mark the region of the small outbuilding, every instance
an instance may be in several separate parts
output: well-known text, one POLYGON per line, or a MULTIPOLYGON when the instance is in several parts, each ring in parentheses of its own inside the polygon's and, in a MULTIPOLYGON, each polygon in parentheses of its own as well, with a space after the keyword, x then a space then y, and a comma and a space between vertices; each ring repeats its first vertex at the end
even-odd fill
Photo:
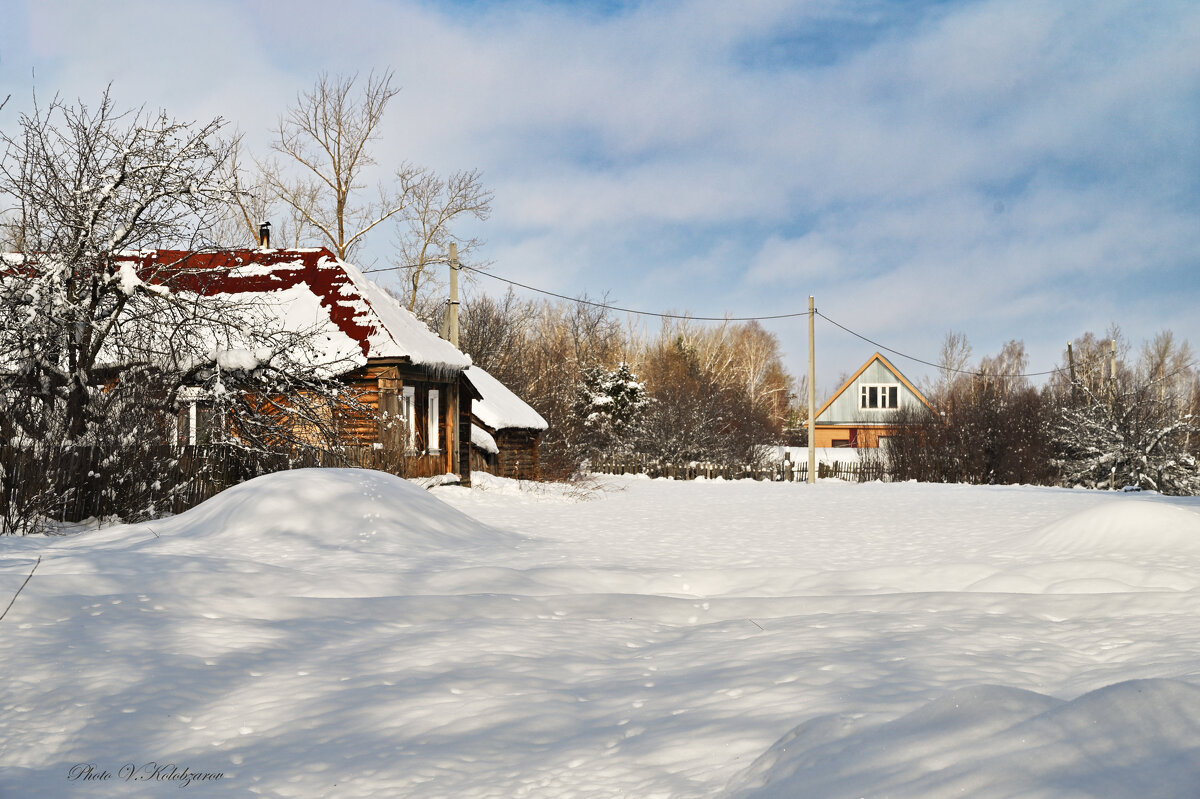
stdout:
POLYGON ((496 378, 476 365, 465 371, 465 378, 478 396, 471 404, 471 468, 504 477, 526 480, 540 479, 539 448, 540 437, 549 425, 541 415, 496 378))

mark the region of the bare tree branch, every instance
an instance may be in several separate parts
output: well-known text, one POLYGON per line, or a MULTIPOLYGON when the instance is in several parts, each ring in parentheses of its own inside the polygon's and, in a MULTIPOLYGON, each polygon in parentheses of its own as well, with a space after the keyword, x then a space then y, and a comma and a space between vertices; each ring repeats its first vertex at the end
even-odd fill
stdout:
POLYGON ((376 164, 369 147, 378 137, 378 129, 389 102, 400 90, 392 85, 393 73, 389 70, 379 75, 371 73, 361 91, 356 89, 358 75, 332 77, 327 74, 320 75, 312 91, 298 93, 296 103, 278 120, 273 148, 284 160, 259 165, 264 185, 307 224, 316 229, 340 258, 349 259, 365 234, 377 225, 403 211, 408 203, 404 191, 380 184, 378 201, 364 201, 359 197, 364 172, 376 164), (300 166, 301 176, 291 176, 286 166, 300 166))

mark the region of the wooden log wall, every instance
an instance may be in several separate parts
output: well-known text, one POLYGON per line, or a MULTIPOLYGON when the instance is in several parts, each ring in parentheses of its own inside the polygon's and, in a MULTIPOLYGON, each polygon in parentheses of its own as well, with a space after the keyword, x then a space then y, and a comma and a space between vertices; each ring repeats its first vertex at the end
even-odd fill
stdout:
POLYGON ((539 443, 540 431, 521 429, 505 429, 496 432, 494 436, 498 449, 496 473, 500 476, 520 480, 540 480, 539 443))

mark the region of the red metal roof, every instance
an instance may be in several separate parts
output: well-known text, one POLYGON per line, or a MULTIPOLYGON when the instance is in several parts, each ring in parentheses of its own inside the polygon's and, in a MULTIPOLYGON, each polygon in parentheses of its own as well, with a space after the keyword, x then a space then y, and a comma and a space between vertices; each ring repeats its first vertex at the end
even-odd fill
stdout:
POLYGON ((180 250, 159 250, 122 253, 118 261, 134 261, 139 278, 149 283, 170 284, 173 289, 195 292, 205 296, 221 294, 264 293, 291 288, 303 283, 315 295, 339 329, 361 346, 364 357, 370 355, 369 339, 378 327, 367 301, 334 254, 325 248, 283 250, 237 249, 209 252, 192 252, 180 250))

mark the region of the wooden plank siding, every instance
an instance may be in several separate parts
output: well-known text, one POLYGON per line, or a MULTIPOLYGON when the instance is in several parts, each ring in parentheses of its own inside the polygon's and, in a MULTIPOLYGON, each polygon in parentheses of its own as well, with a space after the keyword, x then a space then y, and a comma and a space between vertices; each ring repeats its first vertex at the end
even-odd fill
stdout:
POLYGON ((339 421, 344 446, 370 446, 380 451, 384 462, 392 462, 408 476, 427 477, 458 472, 460 459, 458 433, 460 410, 460 393, 458 375, 451 376, 444 380, 434 378, 428 372, 402 363, 374 362, 344 377, 348 388, 358 400, 358 410, 343 408, 339 421), (412 432, 413 448, 408 448, 409 434, 403 424, 384 422, 402 417, 404 388, 413 388, 415 422, 412 432), (431 451, 429 445, 429 399, 431 390, 438 391, 437 428, 437 447, 431 451))
POLYGON ((471 474, 474 468, 473 449, 471 444, 472 406, 474 400, 478 398, 478 392, 463 375, 458 382, 458 408, 456 438, 458 448, 457 455, 457 472, 460 478, 460 483, 465 486, 471 486, 471 474))
POLYGON ((814 443, 817 448, 844 447, 867 449, 879 448, 880 439, 896 434, 897 428, 892 422, 897 410, 918 411, 924 409, 933 412, 932 406, 916 387, 893 365, 879 353, 875 353, 817 410, 814 426, 814 443), (880 392, 876 401, 876 388, 881 392, 885 386, 889 391, 890 400, 885 403, 880 392))
POLYGON ((864 425, 858 427, 848 426, 834 427, 836 426, 819 427, 815 428, 814 445, 818 448, 834 448, 839 447, 862 448, 879 448, 881 439, 895 434, 900 429, 894 426, 864 425))

